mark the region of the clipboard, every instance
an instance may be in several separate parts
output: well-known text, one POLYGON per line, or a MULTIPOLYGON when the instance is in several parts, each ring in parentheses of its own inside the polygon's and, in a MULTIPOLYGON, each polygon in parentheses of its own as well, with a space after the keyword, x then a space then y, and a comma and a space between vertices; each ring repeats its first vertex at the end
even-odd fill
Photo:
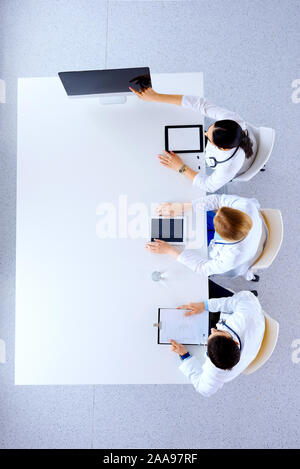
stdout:
MULTIPOLYGON (((157 344, 160 345, 171 345, 170 342, 165 342, 161 341, 161 337, 160 330, 162 326, 161 314, 161 310, 166 309, 173 309, 175 310, 177 308, 158 308, 158 322, 153 324, 154 327, 157 327, 157 344)), ((190 343, 186 342, 182 342, 181 341, 182 345, 199 345, 199 346, 208 344, 207 343, 207 339, 209 334, 209 327, 208 312, 205 312, 208 314, 202 317, 208 318, 207 319, 207 330, 204 334, 204 329, 202 329, 202 334, 203 343, 200 338, 199 342, 195 343, 196 342, 190 343)), ((179 310, 183 312, 185 310, 179 310)))
POLYGON ((203 139, 203 125, 199 124, 200 125, 183 125, 165 126, 165 150, 169 152, 169 130, 176 129, 199 129, 199 147, 201 148, 189 149, 191 150, 183 149, 173 149, 172 147, 172 151, 174 151, 174 153, 196 153, 200 152, 201 154, 204 150, 203 139))

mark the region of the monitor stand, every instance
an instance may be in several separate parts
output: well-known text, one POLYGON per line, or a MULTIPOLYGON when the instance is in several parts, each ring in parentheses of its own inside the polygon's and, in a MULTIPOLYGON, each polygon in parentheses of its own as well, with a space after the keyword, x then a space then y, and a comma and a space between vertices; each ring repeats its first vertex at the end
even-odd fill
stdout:
POLYGON ((100 102, 100 104, 104 105, 109 104, 122 104, 126 103, 127 99, 125 95, 117 95, 115 96, 103 96, 99 98, 100 102))

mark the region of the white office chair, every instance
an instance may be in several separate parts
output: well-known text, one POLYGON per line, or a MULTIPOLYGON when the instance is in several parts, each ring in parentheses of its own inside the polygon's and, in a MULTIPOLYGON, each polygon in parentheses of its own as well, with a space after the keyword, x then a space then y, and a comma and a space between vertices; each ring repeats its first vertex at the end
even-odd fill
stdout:
POLYGON ((268 314, 263 311, 265 319, 265 330, 263 339, 258 353, 254 360, 248 366, 243 372, 246 376, 251 374, 257 370, 266 363, 266 362, 271 356, 275 348, 278 339, 279 329, 279 323, 268 315, 268 314))
POLYGON ((265 127, 261 127, 257 128, 248 123, 247 122, 247 126, 251 129, 254 134, 256 138, 257 144, 257 153, 255 158, 252 164, 248 170, 244 173, 234 178, 232 182, 246 182, 253 178, 254 176, 262 170, 264 170, 264 167, 269 159, 274 146, 275 136, 275 130, 271 128, 265 127))
POLYGON ((262 253, 252 266, 250 270, 254 273, 261 269, 265 269, 269 267, 272 263, 276 257, 280 249, 282 243, 283 237, 283 223, 282 216, 280 210, 274 209, 262 209, 261 212, 267 226, 268 230, 268 238, 266 244, 262 253))

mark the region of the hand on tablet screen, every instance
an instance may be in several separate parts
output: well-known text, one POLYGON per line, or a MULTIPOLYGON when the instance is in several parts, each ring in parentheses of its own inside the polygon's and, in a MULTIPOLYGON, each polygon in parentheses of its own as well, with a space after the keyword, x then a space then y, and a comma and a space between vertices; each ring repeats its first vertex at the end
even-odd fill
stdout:
POLYGON ((155 239, 155 241, 146 243, 145 248, 151 252, 157 254, 168 254, 173 257, 178 257, 179 253, 179 250, 174 247, 167 242, 161 240, 155 239))

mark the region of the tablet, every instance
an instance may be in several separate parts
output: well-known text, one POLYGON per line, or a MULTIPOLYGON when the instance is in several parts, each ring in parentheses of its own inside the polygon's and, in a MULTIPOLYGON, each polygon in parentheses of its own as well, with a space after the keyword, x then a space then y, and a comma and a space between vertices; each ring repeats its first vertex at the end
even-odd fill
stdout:
POLYGON ((203 125, 183 125, 179 126, 165 126, 165 151, 173 151, 176 153, 188 153, 203 152, 203 125))
POLYGON ((162 240, 170 243, 171 244, 181 244, 185 242, 185 230, 184 217, 178 217, 174 218, 151 218, 151 241, 154 241, 156 239, 162 240))

